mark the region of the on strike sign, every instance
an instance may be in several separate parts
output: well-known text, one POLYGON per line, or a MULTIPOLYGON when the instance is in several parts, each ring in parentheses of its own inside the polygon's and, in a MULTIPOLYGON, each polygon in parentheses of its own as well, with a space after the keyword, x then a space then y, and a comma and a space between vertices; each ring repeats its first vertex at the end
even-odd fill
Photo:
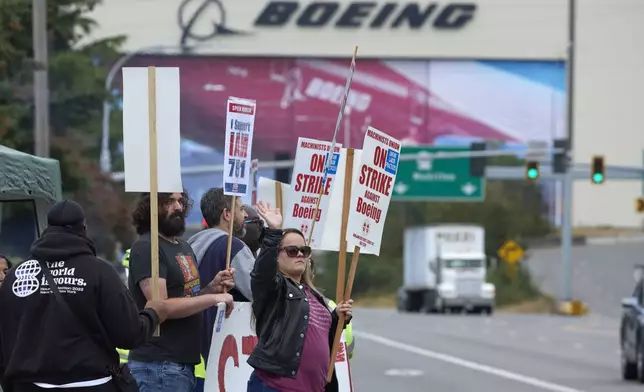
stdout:
POLYGON ((244 99, 233 97, 229 97, 227 105, 226 129, 223 186, 224 194, 243 197, 251 193, 250 187, 252 186, 250 177, 252 144, 256 106, 256 102, 253 100, 244 99))
MULTIPOLYGON (((225 304, 218 304, 218 311, 213 332, 210 350, 208 356, 204 392, 233 392, 246 391, 248 381, 253 370, 247 361, 257 343, 258 339, 251 327, 251 315, 252 311, 250 303, 235 302, 235 307, 230 317, 225 320, 225 304)), ((352 386, 349 361, 347 357, 344 332, 341 337, 341 344, 336 357, 335 368, 338 379, 339 392, 352 392, 352 386)))
POLYGON ((336 143, 334 155, 330 162, 328 173, 325 181, 325 166, 333 143, 306 138, 299 138, 296 153, 291 186, 291 193, 286 204, 284 214, 284 227, 291 227, 300 229, 308 240, 314 218, 316 223, 310 245, 313 249, 321 243, 331 190, 336 173, 340 155, 341 145, 336 143), (316 214, 316 206, 320 203, 316 214), (321 200, 319 194, 322 190, 321 200))
POLYGON ((400 141, 370 126, 365 135, 361 163, 357 168, 358 172, 352 188, 349 220, 347 228, 347 242, 366 250, 372 254, 379 255, 383 230, 398 167, 401 146, 400 141))

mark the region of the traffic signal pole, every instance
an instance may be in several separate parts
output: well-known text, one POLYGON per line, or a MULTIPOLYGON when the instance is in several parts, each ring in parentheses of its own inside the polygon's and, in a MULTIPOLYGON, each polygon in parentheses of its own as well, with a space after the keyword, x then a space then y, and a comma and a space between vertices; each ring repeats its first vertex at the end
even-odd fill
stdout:
POLYGON ((561 235, 561 255, 562 259, 561 288, 560 300, 564 302, 573 300, 572 295, 572 244, 573 234, 572 230, 573 188, 574 177, 571 162, 574 160, 571 154, 573 145, 574 125, 574 97, 575 63, 576 7, 576 0, 568 0, 568 47, 566 73, 566 127, 568 139, 568 156, 565 173, 562 183, 563 203, 561 235))

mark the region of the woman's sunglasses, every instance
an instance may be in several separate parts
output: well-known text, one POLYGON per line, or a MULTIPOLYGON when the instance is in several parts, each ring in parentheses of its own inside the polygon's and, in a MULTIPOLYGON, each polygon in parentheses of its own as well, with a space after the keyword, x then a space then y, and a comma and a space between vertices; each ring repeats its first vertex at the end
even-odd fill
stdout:
POLYGON ((297 257, 301 252, 304 257, 309 257, 311 254, 311 247, 307 246, 300 246, 302 247, 294 246, 285 246, 287 247, 280 248, 280 251, 284 250, 288 257, 297 257))

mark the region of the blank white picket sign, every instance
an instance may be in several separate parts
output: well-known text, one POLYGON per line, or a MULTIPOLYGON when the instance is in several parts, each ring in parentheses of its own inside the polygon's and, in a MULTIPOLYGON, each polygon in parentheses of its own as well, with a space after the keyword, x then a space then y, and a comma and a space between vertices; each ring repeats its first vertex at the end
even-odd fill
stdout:
MULTIPOLYGON (((126 67, 122 69, 123 77, 123 132, 125 175, 125 192, 150 192, 150 187, 148 89, 148 67, 126 67)), ((180 83, 179 68, 162 67, 156 69, 157 156, 158 192, 174 193, 183 191, 181 176, 180 151, 180 83)))

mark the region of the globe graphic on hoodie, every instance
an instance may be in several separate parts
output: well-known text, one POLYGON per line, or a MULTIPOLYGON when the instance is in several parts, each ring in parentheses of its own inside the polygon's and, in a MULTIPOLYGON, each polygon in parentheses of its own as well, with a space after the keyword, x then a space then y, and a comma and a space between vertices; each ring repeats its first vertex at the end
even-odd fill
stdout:
POLYGON ((40 288, 40 283, 37 277, 40 273, 42 269, 38 261, 34 260, 28 260, 16 267, 15 273, 16 279, 12 285, 12 289, 15 296, 23 298, 33 294, 40 288))

